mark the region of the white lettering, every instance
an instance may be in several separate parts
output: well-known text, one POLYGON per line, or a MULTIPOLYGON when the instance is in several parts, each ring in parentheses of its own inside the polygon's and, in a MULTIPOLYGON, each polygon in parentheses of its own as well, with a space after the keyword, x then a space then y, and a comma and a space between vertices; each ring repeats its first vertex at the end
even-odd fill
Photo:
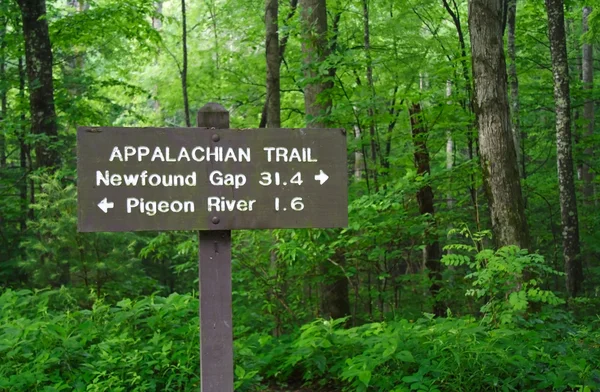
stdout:
POLYGON ((195 161, 200 162, 204 161, 205 157, 202 155, 199 157, 196 155, 198 150, 199 151, 204 155, 204 148, 200 147, 195 147, 192 151, 192 156, 195 161))
POLYGON ((145 146, 141 146, 139 147, 138 148, 137 154, 138 158, 138 162, 139 160, 141 162, 145 156, 149 155, 149 148, 145 146))
POLYGON ((96 171, 96 186, 100 186, 101 181, 105 186, 108 186, 109 184, 109 177, 110 179, 109 171, 107 171, 105 172, 105 176, 103 176, 101 171, 96 171))
POLYGON ((218 162, 222 161, 222 147, 215 147, 213 151, 212 152, 210 147, 206 149, 206 157, 207 161, 211 161, 218 162))
POLYGON ((145 203, 146 214, 149 216, 154 216, 156 213, 156 208, 157 206, 155 201, 149 201, 145 203))
POLYGON ((151 158, 152 163, 153 162, 158 159, 159 160, 164 162, 165 160, 164 156, 160 148, 161 147, 156 147, 151 158))
POLYGON ((140 201, 136 198, 127 198, 127 213, 131 213, 132 209, 139 206, 140 205, 140 201))
POLYGON ((312 159, 311 154, 311 148, 303 148, 303 160, 306 162, 317 162, 319 161, 315 158, 316 159, 312 159))
POLYGON ((132 146, 125 146, 124 149, 124 160, 126 161, 130 160, 128 158, 136 155, 136 148, 132 146))
POLYGON ((111 174, 111 179, 110 181, 112 186, 120 186, 122 182, 122 180, 121 176, 117 174, 113 174, 112 176, 111 174))
POLYGON ((119 148, 116 145, 113 149, 109 159, 110 163, 111 162, 116 158, 120 161, 122 162, 123 160, 123 158, 119 148))
POLYGON ((176 200, 170 201, 146 201, 142 198, 127 198, 126 204, 127 208, 127 213, 132 214, 130 213, 136 212, 150 216, 154 216, 157 212, 164 213, 172 212, 177 213, 182 212, 187 213, 195 211, 195 204, 191 201, 183 201, 176 200))
POLYGON ((170 148, 168 147, 165 148, 166 161, 169 162, 174 162, 178 161, 173 157, 173 159, 170 155, 170 148))
POLYGON ((228 148, 225 155, 224 161, 227 161, 232 160, 236 162, 237 162, 237 158, 233 149, 229 148, 228 148))
POLYGON ((217 170, 210 173, 209 178, 210 183, 215 186, 220 186, 224 185, 229 186, 234 186, 235 189, 238 189, 245 184, 247 180, 245 175, 241 174, 235 174, 237 175, 229 174, 224 174, 217 170))
MULTIPOLYGON (((195 187, 197 183, 197 175, 195 171, 188 175, 180 174, 159 175, 154 173, 150 174, 145 170, 138 174, 112 174, 107 170, 103 172, 97 169, 96 174, 96 186, 138 186, 162 186, 166 187, 177 186, 186 186, 195 187)), ((227 181, 224 185, 233 185, 238 188, 246 183, 246 177, 243 175, 226 175, 227 181)))
POLYGON ((312 152, 311 148, 293 148, 289 149, 285 147, 263 147, 263 149, 267 155, 267 161, 270 162, 274 161, 277 162, 318 162, 317 159, 312 158, 312 152))
POLYGON ((190 157, 185 147, 182 147, 178 156, 177 161, 181 161, 184 159, 185 159, 189 162, 190 161, 190 157))
POLYGON ((161 176, 160 176, 157 174, 153 174, 148 177, 148 181, 151 186, 157 186, 161 184, 161 176))
POLYGON ((139 178, 139 174, 135 174, 137 175, 124 175, 124 181, 126 186, 136 186, 139 178))
POLYGON ((271 152, 275 150, 275 147, 264 147, 263 150, 267 152, 267 158, 268 162, 271 162, 272 160, 271 152))
POLYGON ((277 147, 276 150, 276 162, 287 162, 287 155, 288 151, 287 148, 283 147, 277 147))
POLYGON ((294 148, 293 148, 290 154, 289 158, 289 162, 291 162, 294 160, 296 160, 298 162, 302 162, 298 149, 294 148))
POLYGON ((238 211, 252 211, 256 200, 228 200, 224 197, 208 197, 207 202, 208 211, 210 212, 214 211, 218 212, 231 211, 237 210, 238 211))
POLYGON ((250 162, 251 161, 250 148, 246 148, 245 150, 243 149, 239 149, 239 161, 241 162, 245 160, 246 162, 250 162))
MULTIPOLYGON (((193 173, 185 177, 185 184, 188 186, 196 186, 196 172, 194 171, 193 173)), ((183 184, 180 185, 183 186, 183 184)))
POLYGON ((179 211, 180 213, 183 208, 183 207, 182 203, 176 200, 172 202, 171 203, 170 207, 171 211, 178 213, 179 211))

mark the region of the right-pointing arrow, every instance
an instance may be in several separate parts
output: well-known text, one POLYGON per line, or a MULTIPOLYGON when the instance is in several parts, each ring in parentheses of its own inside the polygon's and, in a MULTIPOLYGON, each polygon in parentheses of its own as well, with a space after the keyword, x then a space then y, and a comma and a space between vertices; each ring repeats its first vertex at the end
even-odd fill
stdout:
POLYGON ((322 171, 324 170, 320 170, 320 173, 314 177, 315 179, 316 180, 320 182, 320 185, 324 184, 328 179, 330 177, 325 173, 322 171))
POLYGON ((109 209, 114 207, 114 202, 108 202, 106 197, 98 204, 98 207, 105 213, 107 213, 109 209))

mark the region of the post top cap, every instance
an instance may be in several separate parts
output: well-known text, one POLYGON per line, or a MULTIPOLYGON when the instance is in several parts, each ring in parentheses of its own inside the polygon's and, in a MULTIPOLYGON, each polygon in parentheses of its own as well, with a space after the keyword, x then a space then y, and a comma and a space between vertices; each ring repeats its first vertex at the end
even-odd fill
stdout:
POLYGON ((213 102, 209 102, 199 109, 199 112, 227 112, 227 111, 221 104, 213 102))

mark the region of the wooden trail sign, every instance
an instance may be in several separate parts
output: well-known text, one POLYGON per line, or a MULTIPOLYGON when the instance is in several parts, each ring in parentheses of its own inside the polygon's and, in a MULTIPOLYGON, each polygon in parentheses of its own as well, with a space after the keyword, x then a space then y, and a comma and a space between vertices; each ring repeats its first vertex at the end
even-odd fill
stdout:
POLYGON ((79 231, 202 230, 277 228, 319 228, 347 226, 347 176, 345 131, 338 129, 257 129, 139 128, 79 127, 78 132, 78 195, 79 231))
POLYGON ((346 135, 342 129, 229 129, 229 113, 219 104, 209 103, 198 111, 198 128, 137 128, 79 127, 77 133, 78 204, 78 230, 82 232, 160 230, 199 230, 200 366, 202 392, 233 392, 233 356, 231 270, 231 229, 290 228, 322 228, 343 227, 347 225, 347 177, 346 135))

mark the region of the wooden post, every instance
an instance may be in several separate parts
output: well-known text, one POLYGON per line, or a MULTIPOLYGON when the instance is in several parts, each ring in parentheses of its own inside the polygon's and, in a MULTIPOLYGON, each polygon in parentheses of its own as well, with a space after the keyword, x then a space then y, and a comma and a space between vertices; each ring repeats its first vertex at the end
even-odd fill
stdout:
MULTIPOLYGON (((219 231, 198 231, 199 246, 200 347, 201 392, 233 392, 233 355, 232 312, 231 261, 231 230, 221 230, 219 231)), ((208 103, 199 110, 197 118, 197 126, 220 129, 229 128, 229 113, 222 105, 215 103, 208 103)), ((212 221, 217 224, 220 219, 216 215, 212 221)))

